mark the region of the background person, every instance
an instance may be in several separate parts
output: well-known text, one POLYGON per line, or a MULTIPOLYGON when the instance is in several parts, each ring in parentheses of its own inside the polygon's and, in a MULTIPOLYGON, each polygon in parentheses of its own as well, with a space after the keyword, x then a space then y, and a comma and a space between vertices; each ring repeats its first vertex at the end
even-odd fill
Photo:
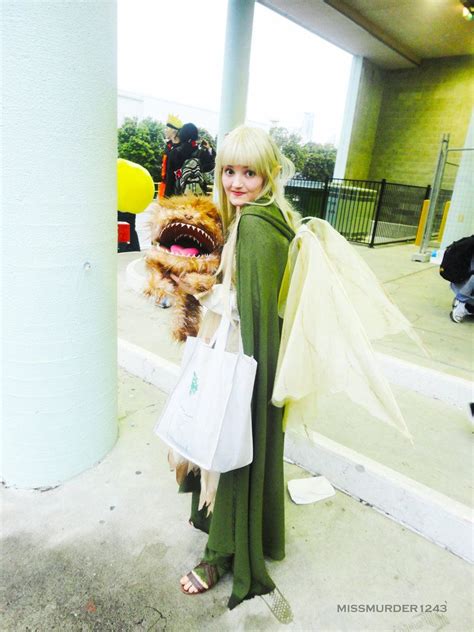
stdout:
POLYGON ((471 257, 470 274, 463 283, 456 283, 452 282, 450 286, 455 295, 452 306, 452 311, 450 312, 450 316, 453 322, 458 323, 462 322, 467 316, 474 316, 474 256, 471 257))
POLYGON ((167 161, 166 186, 164 196, 169 197, 179 194, 176 183, 178 170, 181 169, 185 161, 189 158, 197 148, 198 130, 196 126, 192 123, 186 123, 178 130, 177 135, 179 143, 174 145, 169 152, 167 161))
POLYGON ((442 277, 450 282, 450 286, 455 295, 450 314, 451 320, 456 323, 460 323, 468 316, 474 315, 474 235, 463 238, 454 242, 447 247, 444 253, 439 272, 442 277))
POLYGON ((169 114, 165 128, 165 134, 166 144, 165 151, 162 158, 161 177, 161 181, 159 185, 158 194, 158 198, 167 197, 166 193, 168 166, 168 158, 171 151, 179 145, 180 141, 178 134, 179 131, 182 127, 182 121, 176 116, 172 114, 169 114))

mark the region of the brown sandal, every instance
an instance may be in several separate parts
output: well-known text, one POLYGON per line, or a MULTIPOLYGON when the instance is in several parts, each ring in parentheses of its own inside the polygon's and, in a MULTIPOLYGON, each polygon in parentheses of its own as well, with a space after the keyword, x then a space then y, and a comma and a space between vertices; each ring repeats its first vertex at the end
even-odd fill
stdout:
POLYGON ((186 577, 192 585, 196 588, 196 592, 189 592, 189 590, 185 590, 184 586, 180 583, 180 588, 183 593, 187 595, 196 595, 205 592, 215 586, 220 577, 216 566, 203 562, 202 562, 186 575, 186 577), (201 568, 204 572, 206 580, 203 580, 195 571, 201 568))

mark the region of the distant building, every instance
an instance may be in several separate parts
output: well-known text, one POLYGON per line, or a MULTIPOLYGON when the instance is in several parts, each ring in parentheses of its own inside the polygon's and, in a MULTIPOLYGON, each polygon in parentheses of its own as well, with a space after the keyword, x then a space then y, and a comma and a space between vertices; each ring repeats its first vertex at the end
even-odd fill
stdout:
POLYGON ((301 128, 300 134, 302 138, 302 142, 305 143, 312 141, 314 125, 314 113, 310 112, 305 112, 303 115, 303 120, 301 128))
MULTIPOLYGON (((146 95, 119 90, 118 93, 118 110, 117 114, 118 124, 120 127, 126 117, 132 118, 135 117, 139 120, 150 117, 161 122, 165 122, 169 113, 175 114, 184 122, 193 122, 199 127, 203 127, 215 136, 217 134, 218 126, 219 113, 215 111, 146 95)), ((270 124, 259 121, 248 121, 248 124, 269 130, 270 124)))

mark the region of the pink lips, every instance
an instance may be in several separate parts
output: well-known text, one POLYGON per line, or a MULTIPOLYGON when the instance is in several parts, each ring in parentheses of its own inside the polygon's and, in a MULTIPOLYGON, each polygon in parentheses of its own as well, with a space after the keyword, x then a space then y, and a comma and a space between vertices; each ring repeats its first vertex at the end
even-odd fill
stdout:
POLYGON ((231 191, 232 195, 236 196, 240 196, 245 194, 246 193, 242 192, 231 191))

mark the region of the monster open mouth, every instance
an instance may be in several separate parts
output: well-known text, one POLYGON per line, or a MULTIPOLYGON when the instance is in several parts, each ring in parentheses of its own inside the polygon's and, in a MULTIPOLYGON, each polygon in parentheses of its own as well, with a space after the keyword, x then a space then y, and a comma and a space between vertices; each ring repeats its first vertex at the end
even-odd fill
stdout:
POLYGON ((162 231, 159 238, 159 244, 161 248, 166 250, 177 256, 195 257, 206 256, 210 255, 215 249, 216 245, 211 235, 202 229, 194 225, 180 222, 170 222, 162 231))

